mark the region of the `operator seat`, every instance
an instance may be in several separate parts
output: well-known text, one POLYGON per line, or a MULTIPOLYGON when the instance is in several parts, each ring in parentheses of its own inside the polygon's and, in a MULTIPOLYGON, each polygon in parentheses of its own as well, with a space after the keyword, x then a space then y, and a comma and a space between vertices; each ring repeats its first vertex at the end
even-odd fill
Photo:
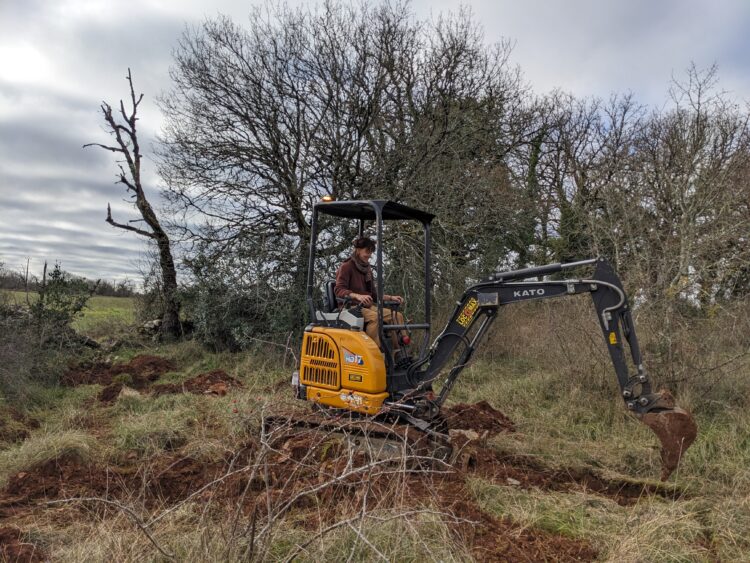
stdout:
POLYGON ((322 322, 327 326, 337 327, 351 329, 360 331, 364 329, 364 320, 362 316, 346 308, 338 309, 338 300, 335 294, 335 280, 330 280, 324 283, 324 294, 322 311, 315 311, 316 320, 322 322))
POLYGON ((337 298, 335 294, 335 280, 330 280, 325 283, 325 291, 324 306, 325 312, 330 313, 336 312, 338 309, 338 302, 337 298))

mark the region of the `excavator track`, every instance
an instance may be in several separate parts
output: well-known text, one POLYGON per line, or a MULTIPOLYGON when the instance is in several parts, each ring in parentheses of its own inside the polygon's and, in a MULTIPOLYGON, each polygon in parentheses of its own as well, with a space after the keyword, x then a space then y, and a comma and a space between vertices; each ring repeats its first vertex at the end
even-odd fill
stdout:
POLYGON ((402 461, 415 466, 429 466, 433 463, 450 460, 452 448, 448 435, 432 429, 421 430, 412 425, 396 419, 380 419, 376 417, 363 417, 347 411, 322 410, 314 413, 291 412, 265 417, 263 421, 264 432, 273 444, 284 440, 301 432, 315 432, 335 438, 342 438, 352 449, 363 452, 372 459, 402 461))

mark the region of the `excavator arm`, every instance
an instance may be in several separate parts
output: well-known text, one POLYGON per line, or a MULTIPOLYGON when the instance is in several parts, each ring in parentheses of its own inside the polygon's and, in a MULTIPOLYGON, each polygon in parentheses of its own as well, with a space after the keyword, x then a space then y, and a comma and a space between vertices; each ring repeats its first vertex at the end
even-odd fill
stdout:
POLYGON ((677 466, 681 456, 697 436, 697 428, 691 414, 676 406, 669 391, 654 392, 650 379, 644 367, 628 300, 620 280, 609 263, 603 259, 591 259, 567 264, 556 264, 498 273, 466 290, 457 304, 445 329, 437 336, 425 358, 411 366, 406 376, 411 396, 432 387, 432 383, 444 373, 446 366, 452 358, 457 358, 446 374, 438 396, 432 402, 432 412, 437 412, 446 399, 459 376, 496 318, 499 307, 514 303, 589 293, 592 298, 607 349, 613 364, 622 397, 628 410, 654 431, 662 444, 662 479, 666 479, 677 466), (595 264, 594 274, 588 278, 538 281, 529 279, 595 264), (633 367, 629 369, 625 344, 633 367))

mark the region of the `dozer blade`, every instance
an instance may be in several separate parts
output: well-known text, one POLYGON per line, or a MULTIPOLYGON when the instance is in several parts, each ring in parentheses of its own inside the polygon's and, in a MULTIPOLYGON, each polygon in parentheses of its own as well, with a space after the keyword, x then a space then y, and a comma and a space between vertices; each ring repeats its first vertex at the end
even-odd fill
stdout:
POLYGON ((656 435, 661 443, 661 480, 666 481, 678 465, 684 453, 696 439, 697 433, 697 425, 692 415, 687 411, 675 405, 673 397, 669 391, 659 391, 660 396, 657 409, 638 416, 641 422, 647 425, 656 435))

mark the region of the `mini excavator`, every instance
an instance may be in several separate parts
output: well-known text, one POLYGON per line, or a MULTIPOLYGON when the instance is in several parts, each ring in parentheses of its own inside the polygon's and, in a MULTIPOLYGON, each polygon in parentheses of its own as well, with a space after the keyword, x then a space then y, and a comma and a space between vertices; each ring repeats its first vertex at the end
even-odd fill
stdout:
POLYGON ((655 392, 643 363, 629 304, 620 279, 606 259, 598 258, 497 272, 466 289, 458 300, 447 324, 432 341, 430 319, 431 297, 430 226, 435 215, 394 202, 382 200, 321 201, 313 207, 306 299, 312 321, 305 329, 299 368, 292 381, 297 398, 312 402, 318 411, 341 413, 370 420, 397 419, 411 431, 430 436, 444 436, 440 411, 462 371, 496 319, 500 308, 515 303, 582 294, 591 294, 605 342, 627 410, 652 429, 661 442, 662 479, 666 480, 696 436, 697 428, 690 413, 678 407, 669 391, 655 392), (333 281, 325 281, 321 307, 315 297, 316 244, 318 239, 321 214, 358 222, 360 236, 371 221, 378 239, 375 264, 377 304, 382 349, 364 332, 363 318, 355 306, 335 297, 333 281), (385 221, 416 221, 422 224, 424 236, 424 322, 383 325, 383 309, 397 309, 400 303, 384 301, 383 250, 382 245, 385 221), (591 276, 573 279, 546 279, 547 275, 593 268, 591 276), (411 334, 422 332, 421 343, 411 343, 411 334), (632 368, 628 367, 625 345, 629 348, 632 368), (399 340, 390 335, 395 330, 399 340))

